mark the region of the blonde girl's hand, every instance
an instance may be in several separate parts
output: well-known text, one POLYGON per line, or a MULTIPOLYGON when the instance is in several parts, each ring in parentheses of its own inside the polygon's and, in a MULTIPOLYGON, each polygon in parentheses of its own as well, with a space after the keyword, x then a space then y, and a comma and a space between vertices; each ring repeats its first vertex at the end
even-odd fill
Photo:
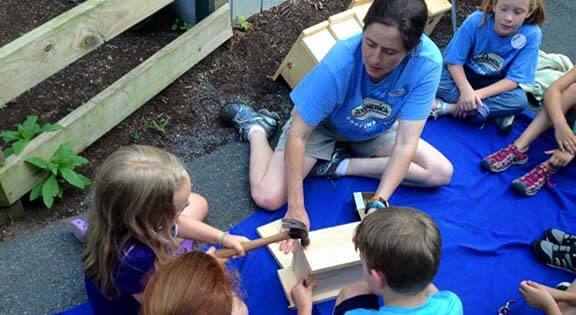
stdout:
POLYGON ((205 253, 215 258, 221 265, 225 265, 227 263, 228 259, 226 258, 222 258, 215 255, 216 250, 214 247, 210 247, 205 253))
POLYGON ((567 151, 572 154, 576 154, 576 135, 572 129, 567 124, 563 126, 555 129, 555 138, 559 147, 563 151, 567 151))
POLYGON ((520 283, 519 291, 523 296, 528 305, 547 311, 557 306, 556 302, 548 290, 543 286, 533 281, 525 280, 520 283))
POLYGON ((222 242, 223 247, 235 249, 238 254, 237 256, 241 256, 245 255, 245 252, 243 246, 242 248, 242 243, 250 241, 249 239, 243 236, 228 234, 224 237, 224 238, 222 242))
POLYGON ((551 155, 552 155, 549 161, 550 164, 555 167, 564 167, 569 163, 571 162, 575 155, 567 151, 563 151, 559 149, 555 149, 553 150, 545 151, 546 154, 551 155))

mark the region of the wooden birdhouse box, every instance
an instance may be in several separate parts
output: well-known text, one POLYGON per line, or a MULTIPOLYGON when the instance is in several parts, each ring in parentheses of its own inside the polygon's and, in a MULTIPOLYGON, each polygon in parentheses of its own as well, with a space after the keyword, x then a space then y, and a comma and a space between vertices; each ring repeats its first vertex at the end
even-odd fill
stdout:
MULTIPOLYGON (((306 29, 300 34, 295 43, 273 76, 274 81, 281 75, 292 89, 302 80, 302 79, 330 50, 338 40, 343 40, 362 32, 363 24, 363 20, 372 2, 367 0, 356 0, 351 3, 350 9, 332 16, 327 20, 306 29)), ((429 16, 425 30, 425 34, 430 34, 433 30, 445 12, 451 10, 451 4, 446 0, 426 0, 429 16)))

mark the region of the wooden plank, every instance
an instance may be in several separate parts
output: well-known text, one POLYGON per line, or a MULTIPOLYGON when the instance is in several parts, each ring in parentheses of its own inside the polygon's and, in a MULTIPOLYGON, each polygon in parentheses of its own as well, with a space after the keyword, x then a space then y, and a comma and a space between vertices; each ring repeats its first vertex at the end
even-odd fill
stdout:
POLYGON ((5 166, 0 169, 0 206, 6 206, 17 200, 34 186, 41 178, 35 175, 35 169, 23 162, 28 156, 37 156, 48 160, 62 143, 70 142, 75 152, 80 152, 115 126, 194 65, 205 57, 232 36, 230 17, 230 7, 225 5, 165 47, 96 96, 59 121, 64 128, 57 131, 43 134, 33 140, 21 154, 8 157, 5 166))
POLYGON ((352 10, 348 10, 338 14, 330 17, 328 21, 329 21, 329 25, 328 29, 336 40, 344 40, 350 37, 362 32, 362 25, 357 20, 355 16, 355 12, 352 10))
MULTIPOLYGON (((289 268, 292 264, 293 253, 286 254, 279 249, 279 244, 275 243, 267 245, 268 250, 278 264, 280 269, 289 268)), ((260 237, 266 237, 271 236, 277 233, 280 229, 282 224, 280 219, 261 226, 257 228, 257 232, 260 237)))
POLYGON ((173 0, 90 0, 62 14, 14 41, 0 48, 0 107, 47 78, 145 18, 173 1, 173 0))

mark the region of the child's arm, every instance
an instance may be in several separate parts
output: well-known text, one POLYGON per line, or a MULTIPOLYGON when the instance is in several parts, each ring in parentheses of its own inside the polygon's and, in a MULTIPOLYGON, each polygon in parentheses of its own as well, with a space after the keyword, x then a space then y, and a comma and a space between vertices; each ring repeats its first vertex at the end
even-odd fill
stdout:
POLYGON ((487 98, 504 93, 505 92, 510 91, 518 87, 518 83, 515 82, 509 79, 503 79, 483 88, 479 89, 476 91, 480 96, 483 99, 487 98))
POLYGON ((519 289, 527 304, 534 307, 538 308, 544 311, 548 315, 562 315, 559 307, 557 302, 549 291, 546 287, 537 283, 533 281, 527 280, 520 283, 519 289))
POLYGON ((180 215, 178 219, 178 224, 179 230, 178 237, 214 244, 219 244, 224 247, 236 249, 239 255, 244 255, 244 251, 240 243, 249 241, 250 240, 242 236, 232 235, 226 233, 207 224, 183 215, 180 215))
MULTIPOLYGON (((544 103, 545 109, 554 127, 556 140, 561 150, 568 150, 572 153, 575 153, 576 137, 572 129, 566 120, 562 106, 562 94, 570 85, 576 83, 576 67, 575 67, 552 84, 544 94, 544 103)), ((576 103, 576 100, 572 100, 573 103, 576 103)))

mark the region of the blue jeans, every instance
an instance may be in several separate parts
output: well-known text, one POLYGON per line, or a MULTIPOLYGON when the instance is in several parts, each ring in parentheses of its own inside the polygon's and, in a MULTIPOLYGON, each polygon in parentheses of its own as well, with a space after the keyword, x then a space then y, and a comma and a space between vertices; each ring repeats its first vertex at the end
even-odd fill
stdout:
MULTIPOLYGON (((483 123, 489 118, 493 118, 514 115, 523 111, 528 104, 528 99, 526 94, 521 88, 517 88, 485 99, 483 101, 484 106, 479 107, 475 110, 477 114, 468 116, 471 121, 478 123, 483 123)), ((444 65, 438 89, 436 96, 446 102, 451 103, 457 103, 460 93, 445 64, 444 65)), ((464 67, 467 79, 475 90, 488 86, 502 79, 503 77, 491 78, 480 76, 476 74, 464 67)))

